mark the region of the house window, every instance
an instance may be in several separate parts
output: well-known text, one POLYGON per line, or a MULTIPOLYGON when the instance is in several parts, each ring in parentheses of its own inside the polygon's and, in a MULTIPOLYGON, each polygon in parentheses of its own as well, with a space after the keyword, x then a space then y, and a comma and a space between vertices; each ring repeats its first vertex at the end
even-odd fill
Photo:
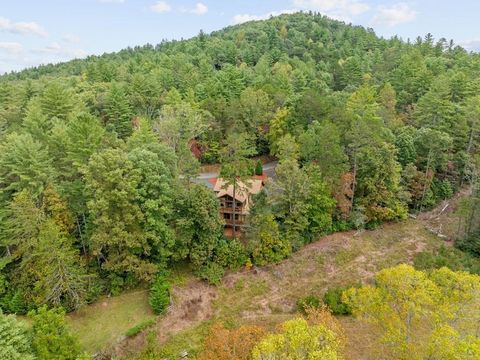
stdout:
POLYGON ((227 220, 231 219, 231 214, 227 213, 224 213, 223 215, 225 220, 226 218, 227 220))

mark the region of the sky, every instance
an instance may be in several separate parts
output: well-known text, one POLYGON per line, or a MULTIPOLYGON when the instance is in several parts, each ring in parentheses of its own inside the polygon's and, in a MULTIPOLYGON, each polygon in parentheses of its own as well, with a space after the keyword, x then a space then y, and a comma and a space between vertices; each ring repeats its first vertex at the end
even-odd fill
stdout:
POLYGON ((0 0, 0 74, 46 63, 55 63, 94 54, 117 51, 128 46, 156 44, 165 39, 176 39, 187 38, 197 35, 200 30, 208 32, 250 20, 263 19, 283 13, 312 10, 345 22, 372 28, 379 35, 387 38, 397 34, 404 39, 413 39, 431 32, 437 40, 443 37, 472 51, 480 51, 480 0, 418 0, 408 1, 384 0, 193 0, 0 0))

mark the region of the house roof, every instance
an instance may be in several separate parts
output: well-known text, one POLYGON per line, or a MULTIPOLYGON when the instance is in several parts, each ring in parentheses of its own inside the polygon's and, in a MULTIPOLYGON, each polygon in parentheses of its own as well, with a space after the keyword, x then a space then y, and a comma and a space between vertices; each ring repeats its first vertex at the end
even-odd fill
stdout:
MULTIPOLYGON (((243 203, 247 200, 249 195, 254 194, 259 194, 263 187, 263 181, 259 179, 250 179, 243 182, 238 180, 235 193, 235 199, 243 203)), ((222 197, 227 195, 233 198, 233 185, 226 186, 226 182, 223 178, 218 178, 216 182, 213 190, 217 193, 217 197, 222 197)))

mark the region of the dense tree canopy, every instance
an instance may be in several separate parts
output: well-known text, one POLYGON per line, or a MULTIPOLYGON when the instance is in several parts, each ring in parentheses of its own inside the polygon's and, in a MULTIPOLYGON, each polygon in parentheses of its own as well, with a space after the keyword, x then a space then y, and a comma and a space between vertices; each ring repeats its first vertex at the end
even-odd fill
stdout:
MULTIPOLYGON (((325 233, 349 228, 372 227, 386 221, 406 218, 408 211, 420 211, 453 194, 461 185, 478 183, 478 155, 480 140, 480 56, 440 39, 436 44, 431 35, 412 42, 377 37, 373 30, 345 24, 315 13, 297 13, 239 25, 189 39, 125 49, 119 52, 55 65, 46 65, 0 76, 0 304, 5 312, 22 312, 45 304, 70 310, 105 293, 113 293, 155 279, 156 273, 179 261, 189 262, 194 269, 219 274, 228 266, 242 266, 247 260, 259 264, 279 261, 304 244, 325 233), (221 162, 221 173, 234 187, 255 172, 251 156, 271 154, 279 160, 275 177, 267 180, 266 192, 253 202, 246 241, 224 245, 218 200, 210 189, 194 182, 201 163, 221 162)), ((464 206, 465 247, 478 254, 478 195, 464 206)))

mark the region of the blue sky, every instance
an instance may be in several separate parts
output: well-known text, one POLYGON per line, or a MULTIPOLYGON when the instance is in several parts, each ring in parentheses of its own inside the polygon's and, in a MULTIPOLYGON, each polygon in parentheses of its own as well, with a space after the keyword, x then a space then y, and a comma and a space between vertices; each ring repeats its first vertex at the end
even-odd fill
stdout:
POLYGON ((374 28, 377 34, 387 37, 397 34, 405 39, 431 32, 436 39, 444 37, 464 46, 469 50, 480 51, 480 0, 418 0, 414 1, 376 0, 166 0, 0 0, 0 73, 46 63, 63 61, 92 54, 116 51, 128 46, 142 45, 148 43, 156 44, 163 39, 179 39, 194 36, 202 29, 207 32, 248 20, 266 18, 270 15, 301 10, 313 10, 347 22, 374 28))

